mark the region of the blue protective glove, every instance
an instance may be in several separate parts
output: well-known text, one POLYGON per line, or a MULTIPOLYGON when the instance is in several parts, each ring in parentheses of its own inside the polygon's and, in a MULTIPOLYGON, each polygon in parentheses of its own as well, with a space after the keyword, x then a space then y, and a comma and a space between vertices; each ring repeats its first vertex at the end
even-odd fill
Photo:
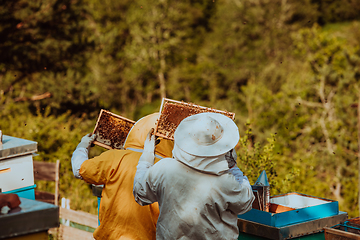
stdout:
POLYGON ((237 153, 236 153, 235 149, 231 149, 230 151, 226 153, 225 158, 226 159, 228 163, 228 167, 230 168, 234 167, 237 163, 236 161, 237 157, 237 153))
POLYGON ((82 141, 78 144, 77 148, 81 148, 80 147, 84 148, 89 149, 89 148, 94 140, 95 140, 96 136, 97 135, 93 134, 90 133, 86 135, 80 140, 82 141))

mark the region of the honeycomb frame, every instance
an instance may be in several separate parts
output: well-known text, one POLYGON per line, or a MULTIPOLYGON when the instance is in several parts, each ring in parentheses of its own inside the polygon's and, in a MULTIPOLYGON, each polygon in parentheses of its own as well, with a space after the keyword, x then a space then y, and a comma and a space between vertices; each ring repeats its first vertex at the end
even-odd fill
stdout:
POLYGON ((135 123, 135 121, 126 118, 118 115, 106 110, 102 109, 101 110, 99 115, 93 132, 96 136, 94 144, 107 149, 124 149, 124 144, 127 136, 132 127, 135 123))
POLYGON ((233 120, 235 119, 235 113, 220 110, 206 107, 187 102, 179 101, 166 98, 163 98, 160 108, 160 115, 156 125, 155 132, 155 136, 172 140, 174 140, 174 133, 177 127, 182 120, 187 117, 196 114, 204 112, 211 112, 220 113, 225 115, 233 120))

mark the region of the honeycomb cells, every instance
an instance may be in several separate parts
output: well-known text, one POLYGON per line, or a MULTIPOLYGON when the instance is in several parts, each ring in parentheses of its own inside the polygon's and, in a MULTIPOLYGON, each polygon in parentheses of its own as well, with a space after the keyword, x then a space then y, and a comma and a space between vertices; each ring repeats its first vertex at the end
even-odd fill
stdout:
POLYGON ((97 126, 94 132, 97 135, 95 140, 101 143, 109 146, 113 149, 122 149, 125 142, 126 138, 134 123, 117 117, 106 111, 102 111, 98 121, 97 126))
POLYGON ((164 137, 170 139, 174 139, 174 133, 177 127, 183 119, 189 116, 200 113, 207 112, 214 112, 221 113, 233 119, 234 113, 216 110, 216 109, 200 107, 200 106, 188 103, 184 103, 184 104, 165 102, 163 109, 160 116, 159 121, 157 128, 156 135, 164 137))

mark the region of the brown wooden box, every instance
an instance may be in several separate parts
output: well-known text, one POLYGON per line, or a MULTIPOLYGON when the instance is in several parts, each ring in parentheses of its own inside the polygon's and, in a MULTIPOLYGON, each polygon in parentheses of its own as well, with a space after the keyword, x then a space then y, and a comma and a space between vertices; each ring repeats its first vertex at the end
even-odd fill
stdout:
POLYGON ((174 139, 174 133, 177 127, 183 119, 189 116, 200 113, 207 112, 211 112, 220 113, 225 115, 234 120, 235 116, 235 113, 205 107, 197 105, 191 103, 183 102, 165 98, 163 98, 162 103, 160 109, 160 116, 156 126, 155 133, 156 136, 172 140, 174 139))
POLYGON ((93 132, 96 136, 95 140, 93 143, 99 146, 109 149, 123 149, 126 138, 133 125, 135 124, 135 121, 126 118, 115 114, 109 111, 102 109, 99 115, 93 132))
POLYGON ((356 218, 349 219, 342 224, 340 224, 336 225, 331 228, 324 228, 324 230, 325 240, 360 240, 360 217, 356 217, 356 218))

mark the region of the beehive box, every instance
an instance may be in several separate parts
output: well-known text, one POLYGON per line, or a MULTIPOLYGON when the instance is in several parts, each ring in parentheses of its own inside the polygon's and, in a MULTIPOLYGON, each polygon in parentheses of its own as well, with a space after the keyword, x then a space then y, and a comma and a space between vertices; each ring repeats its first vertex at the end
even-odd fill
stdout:
POLYGON ((49 229, 59 227, 59 207, 55 205, 39 201, 24 198, 20 197, 21 203, 18 208, 11 209, 6 206, 0 209, 0 239, 11 239, 16 240, 23 239, 48 239, 47 233, 44 238, 40 238, 40 233, 45 232, 46 234, 49 229))
POLYGON ((36 185, 34 184, 33 161, 33 154, 37 152, 37 142, 5 135, 3 135, 3 142, 0 148, 0 192, 9 193, 25 193, 29 198, 34 199, 34 189, 36 185))
POLYGON ((339 207, 337 201, 321 198, 316 197, 294 192, 289 193, 270 197, 270 203, 285 207, 284 209, 280 211, 276 211, 275 213, 263 211, 256 209, 252 209, 248 212, 244 214, 237 216, 241 219, 247 220, 269 226, 276 227, 281 227, 294 224, 305 222, 322 218, 334 216, 339 214, 339 207), (288 210, 283 210, 286 208, 288 210))
MULTIPOLYGON (((339 231, 330 227, 344 222, 348 217, 347 213, 339 211, 339 214, 314 220, 306 221, 299 223, 284 226, 280 227, 275 227, 258 223, 259 222, 250 221, 238 218, 238 222, 239 234, 238 240, 271 240, 283 240, 294 239, 298 240, 302 239, 313 240, 324 240, 324 229, 328 228, 335 231, 339 231)), ((346 238, 326 238, 326 232, 325 234, 325 240, 349 240, 346 238)), ((342 236, 341 234, 336 236, 342 236)))
POLYGON ((96 136, 94 144, 108 149, 123 149, 126 138, 133 125, 135 124, 135 121, 126 118, 115 114, 109 111, 102 109, 99 115, 93 132, 96 136))
POLYGON ((177 101, 171 99, 163 98, 162 103, 160 109, 160 116, 155 129, 155 134, 156 136, 172 140, 174 139, 174 133, 177 127, 183 119, 189 116, 200 113, 207 112, 211 112, 220 113, 225 115, 234 120, 235 113, 205 107, 197 105, 190 103, 177 101))
POLYGON ((339 240, 337 239, 346 240, 355 240, 355 239, 359 240, 360 238, 360 217, 356 217, 356 218, 349 219, 343 223, 339 224, 336 225, 330 228, 325 228, 324 231, 325 236, 325 240, 339 240))

